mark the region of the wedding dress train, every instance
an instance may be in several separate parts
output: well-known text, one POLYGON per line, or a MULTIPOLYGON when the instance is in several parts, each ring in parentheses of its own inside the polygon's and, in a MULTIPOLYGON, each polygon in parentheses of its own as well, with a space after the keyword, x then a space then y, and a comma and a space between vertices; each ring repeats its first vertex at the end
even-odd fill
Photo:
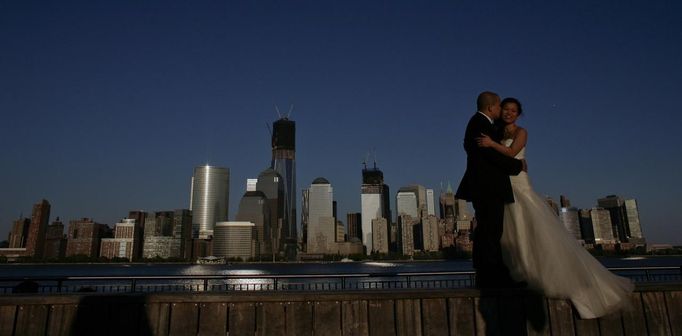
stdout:
MULTIPOLYGON (((510 176, 515 202, 505 205, 504 227, 501 242, 504 260, 513 278, 518 281, 526 281, 530 289, 542 291, 547 297, 570 299, 576 309, 582 318, 597 318, 618 310, 629 302, 629 297, 635 286, 629 279, 615 275, 608 270, 582 247, 574 237, 568 232, 559 219, 543 198, 534 192, 527 174, 523 172, 517 176, 510 176)), ((522 160, 525 156, 525 147, 515 156, 522 160)), ((511 138, 503 143, 510 147, 511 138)))

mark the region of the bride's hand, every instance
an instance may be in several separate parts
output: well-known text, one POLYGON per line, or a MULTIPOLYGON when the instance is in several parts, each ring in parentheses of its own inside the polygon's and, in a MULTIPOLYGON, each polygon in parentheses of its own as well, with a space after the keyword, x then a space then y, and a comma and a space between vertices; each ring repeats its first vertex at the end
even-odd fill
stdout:
POLYGON ((476 138, 477 143, 479 147, 489 147, 493 146, 494 142, 490 137, 482 133, 481 132, 481 137, 476 138))

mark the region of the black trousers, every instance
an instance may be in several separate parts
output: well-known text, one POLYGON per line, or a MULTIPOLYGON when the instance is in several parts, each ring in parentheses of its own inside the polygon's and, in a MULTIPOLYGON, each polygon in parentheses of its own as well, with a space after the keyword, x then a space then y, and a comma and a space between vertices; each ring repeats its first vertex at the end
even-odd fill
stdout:
POLYGON ((500 242, 503 231, 504 209, 505 202, 501 200, 484 200, 472 202, 475 211, 475 215, 477 223, 474 231, 473 244, 473 262, 479 284, 485 286, 490 286, 507 283, 511 281, 508 269, 503 262, 501 246, 500 242))

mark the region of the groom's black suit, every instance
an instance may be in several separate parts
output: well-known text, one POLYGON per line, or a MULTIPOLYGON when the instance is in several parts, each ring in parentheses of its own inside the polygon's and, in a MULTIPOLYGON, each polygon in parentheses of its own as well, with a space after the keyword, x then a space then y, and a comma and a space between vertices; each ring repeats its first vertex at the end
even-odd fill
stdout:
POLYGON ((464 141, 464 145, 467 155, 467 168, 456 194, 457 198, 471 201, 474 207, 477 224, 473 237, 473 260, 477 275, 477 286, 482 287, 489 287, 502 286, 511 281, 507 267, 503 264, 500 242, 503 230, 504 204, 514 202, 513 192, 511 186, 509 175, 517 175, 523 170, 523 161, 508 157, 490 148, 484 148, 477 145, 476 138, 483 134, 487 135, 497 142, 501 141, 501 134, 491 122, 481 113, 476 113, 470 120, 467 126, 464 141))

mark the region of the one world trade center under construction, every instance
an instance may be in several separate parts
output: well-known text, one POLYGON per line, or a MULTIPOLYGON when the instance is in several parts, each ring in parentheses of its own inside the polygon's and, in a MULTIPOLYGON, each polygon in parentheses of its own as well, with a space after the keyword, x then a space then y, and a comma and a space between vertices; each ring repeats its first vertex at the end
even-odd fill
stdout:
POLYGON ((284 208, 281 232, 281 242, 280 247, 285 254, 290 259, 295 258, 298 248, 298 231, 296 218, 296 199, 295 156, 295 122, 288 119, 288 115, 281 118, 273 123, 272 138, 272 157, 271 168, 277 172, 282 177, 284 186, 284 199, 282 203, 284 208))

